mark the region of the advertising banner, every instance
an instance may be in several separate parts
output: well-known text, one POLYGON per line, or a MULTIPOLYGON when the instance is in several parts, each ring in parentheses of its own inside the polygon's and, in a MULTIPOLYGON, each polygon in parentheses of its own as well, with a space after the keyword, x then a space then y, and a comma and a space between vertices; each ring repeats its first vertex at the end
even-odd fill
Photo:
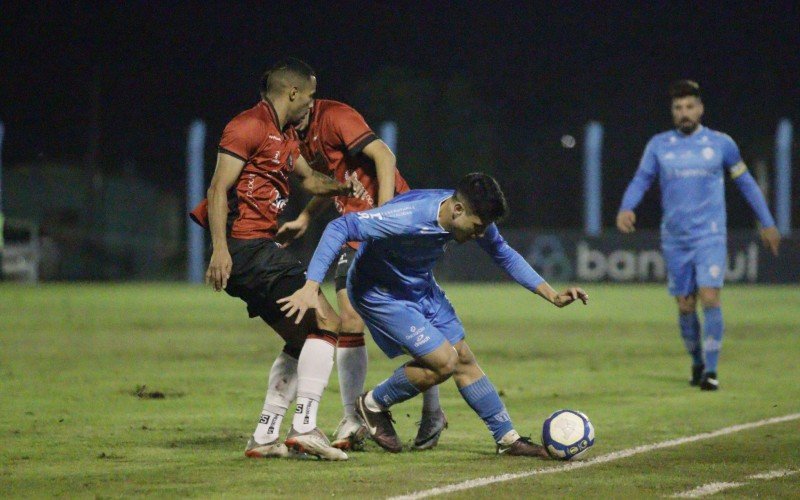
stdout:
MULTIPOLYGON (((504 230, 500 231, 511 246, 526 258, 543 277, 552 282, 617 282, 621 283, 640 282, 666 282, 666 267, 662 256, 659 231, 638 231, 627 236, 611 230, 598 237, 588 237, 578 231, 552 231, 504 230)), ((728 233, 728 256, 725 283, 800 283, 800 239, 783 239, 778 258, 764 247, 754 230, 728 233)), ((502 280, 504 274, 475 243, 466 243, 462 245, 454 244, 449 248, 445 259, 436 270, 436 277, 442 280, 461 281, 502 280)))

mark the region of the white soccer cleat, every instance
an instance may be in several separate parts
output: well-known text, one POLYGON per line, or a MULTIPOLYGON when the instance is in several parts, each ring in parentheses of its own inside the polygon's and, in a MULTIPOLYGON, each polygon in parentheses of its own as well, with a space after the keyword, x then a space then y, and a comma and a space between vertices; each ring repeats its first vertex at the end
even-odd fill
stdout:
POLYGON ((335 433, 336 438, 331 445, 335 448, 343 450, 363 450, 365 441, 368 434, 368 430, 366 426, 358 416, 352 417, 344 417, 340 422, 335 433))
POLYGON ((289 456, 289 451, 286 445, 278 440, 264 444, 257 443, 254 438, 250 437, 245 450, 245 456, 251 458, 285 458, 289 456))
POLYGON ((322 431, 316 428, 306 433, 299 433, 293 427, 284 443, 289 448, 299 453, 304 453, 308 455, 312 455, 324 460, 338 461, 347 460, 348 456, 345 452, 332 446, 327 438, 322 431))

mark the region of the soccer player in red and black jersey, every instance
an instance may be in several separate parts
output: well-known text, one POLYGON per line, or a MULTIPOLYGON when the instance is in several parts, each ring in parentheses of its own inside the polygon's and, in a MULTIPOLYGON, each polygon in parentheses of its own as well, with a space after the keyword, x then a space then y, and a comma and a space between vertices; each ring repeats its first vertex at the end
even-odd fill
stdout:
POLYGON ((284 317, 275 301, 302 287, 305 281, 305 267, 275 242, 278 217, 286 205, 289 195, 288 175, 298 176, 303 189, 320 196, 363 195, 365 191, 354 181, 340 183, 313 170, 301 155, 292 127, 309 113, 316 89, 316 77, 311 67, 296 59, 290 58, 278 63, 263 76, 261 84, 261 100, 252 108, 241 113, 228 123, 220 141, 216 167, 208 192, 207 202, 194 209, 191 216, 201 224, 207 221, 212 241, 212 253, 205 279, 218 291, 222 290, 245 301, 250 317, 261 317, 285 340, 285 347, 271 367, 268 390, 260 420, 244 452, 247 457, 288 457, 287 446, 328 460, 346 460, 347 454, 331 446, 326 436, 316 426, 316 415, 319 402, 330 375, 340 322, 338 317, 324 297, 320 297, 321 306, 310 320, 298 324, 284 317), (279 438, 281 422, 295 394, 297 407, 286 443, 279 438))
MULTIPOLYGON (((312 168, 341 182, 357 179, 367 192, 366 197, 337 196, 332 199, 336 209, 340 214, 367 210, 383 204, 398 194, 408 191, 409 187, 396 168, 395 156, 388 146, 375 135, 360 113, 346 104, 331 100, 316 99, 311 110, 295 128, 301 141, 300 149, 312 168)), ((335 284, 341 320, 341 326, 336 357, 344 416, 337 429, 333 445, 344 450, 360 447, 367 433, 364 424, 355 412, 354 403, 363 390, 366 375, 367 355, 364 338, 364 323, 350 303, 346 288, 347 273, 359 244, 351 241, 341 249, 335 274, 335 284)), ((439 404, 438 386, 434 386, 423 395, 424 400, 419 430, 414 445, 414 449, 427 449, 435 446, 447 422, 439 404)), ((287 242, 300 237, 306 230, 311 219, 331 204, 331 198, 315 197, 295 220, 284 224, 277 233, 278 241, 287 242)))

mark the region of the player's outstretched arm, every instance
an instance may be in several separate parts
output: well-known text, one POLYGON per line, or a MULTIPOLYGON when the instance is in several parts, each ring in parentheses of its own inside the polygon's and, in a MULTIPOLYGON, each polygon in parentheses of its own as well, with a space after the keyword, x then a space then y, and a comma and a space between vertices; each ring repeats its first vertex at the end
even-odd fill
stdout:
POLYGON ((300 155, 295 163, 294 173, 300 178, 302 188, 311 194, 323 196, 344 196, 362 198, 366 197, 366 191, 361 183, 356 179, 350 178, 346 183, 342 184, 312 169, 303 157, 300 155))
POLYGON ((588 303, 589 297, 587 293, 581 288, 577 287, 570 287, 560 293, 554 290, 547 282, 542 282, 536 289, 536 293, 544 298, 559 308, 569 305, 579 299, 585 305, 588 303))

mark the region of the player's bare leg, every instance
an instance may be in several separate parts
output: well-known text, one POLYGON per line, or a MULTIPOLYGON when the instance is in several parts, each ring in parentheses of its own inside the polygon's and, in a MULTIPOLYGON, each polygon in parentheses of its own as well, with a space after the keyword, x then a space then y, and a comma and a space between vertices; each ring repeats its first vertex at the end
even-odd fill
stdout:
POLYGON ((308 315, 299 325, 295 325, 293 319, 285 318, 272 325, 283 338, 300 336, 306 338, 298 360, 298 378, 296 407, 291 430, 285 442, 286 446, 300 452, 304 452, 326 460, 347 460, 347 455, 342 451, 331 446, 326 435, 317 427, 317 410, 332 369, 337 333, 340 326, 339 318, 320 291, 320 304, 323 314, 308 315))

